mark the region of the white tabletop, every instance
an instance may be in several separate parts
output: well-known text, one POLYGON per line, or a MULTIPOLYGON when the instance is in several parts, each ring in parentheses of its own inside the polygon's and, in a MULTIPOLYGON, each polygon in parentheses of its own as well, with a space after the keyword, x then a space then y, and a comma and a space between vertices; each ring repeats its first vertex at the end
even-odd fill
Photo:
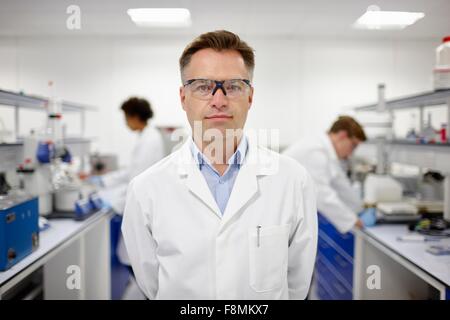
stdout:
POLYGON ((62 244, 78 234, 84 229, 97 221, 110 212, 106 210, 102 210, 83 221, 77 221, 70 219, 49 219, 50 228, 40 232, 39 247, 32 253, 6 271, 0 273, 0 286, 9 280, 32 264, 60 246, 62 244))
POLYGON ((393 251, 411 262, 443 283, 450 287, 450 255, 439 256, 426 252, 427 248, 432 245, 450 245, 450 238, 440 239, 439 241, 419 242, 406 242, 397 240, 397 237, 410 233, 406 225, 378 225, 364 230, 365 233, 384 245, 393 251))

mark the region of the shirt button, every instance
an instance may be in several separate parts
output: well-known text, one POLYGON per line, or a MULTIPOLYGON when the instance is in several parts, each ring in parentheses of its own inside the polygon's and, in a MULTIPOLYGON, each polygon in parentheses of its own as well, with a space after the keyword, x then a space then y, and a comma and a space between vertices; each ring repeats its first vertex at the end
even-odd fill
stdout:
POLYGON ((219 184, 223 184, 225 182, 223 180, 219 180, 219 184))

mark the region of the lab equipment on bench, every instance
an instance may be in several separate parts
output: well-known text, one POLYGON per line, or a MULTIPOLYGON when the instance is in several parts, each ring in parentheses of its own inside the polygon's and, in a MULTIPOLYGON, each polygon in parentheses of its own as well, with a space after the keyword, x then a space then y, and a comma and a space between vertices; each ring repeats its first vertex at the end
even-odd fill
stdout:
POLYGON ((418 191, 420 195, 420 200, 437 201, 443 201, 444 197, 444 181, 445 177, 438 172, 431 171, 427 171, 423 176, 420 182, 418 187, 418 191))
POLYGON ((408 234, 397 237, 398 242, 399 241, 410 242, 418 242, 435 241, 439 241, 439 239, 431 238, 432 237, 427 237, 423 235, 412 233, 410 234, 408 234))
POLYGON ((433 245, 426 249, 426 251, 434 255, 450 255, 450 246, 438 245, 433 245))
POLYGON ((100 175, 119 169, 117 156, 118 155, 93 153, 90 157, 91 174, 94 175, 100 175))
POLYGON ((85 184, 72 182, 61 186, 55 192, 55 204, 54 202, 55 211, 48 218, 72 218, 76 220, 84 220, 92 214, 103 208, 104 205, 102 200, 93 187, 85 184))
POLYGON ((61 123, 62 116, 60 103, 55 100, 50 100, 47 106, 47 122, 45 127, 41 132, 31 131, 29 135, 25 137, 23 143, 24 147, 23 160, 19 165, 16 171, 19 175, 24 189, 28 194, 39 196, 39 213, 44 216, 49 215, 53 209, 53 198, 55 171, 58 172, 62 163, 70 163, 72 159, 71 154, 63 142, 61 123))
POLYGON ((442 214, 444 211, 444 205, 443 201, 434 201, 418 199, 409 199, 408 202, 416 206, 418 209, 420 213, 437 214, 435 215, 442 214))
POLYGON ((28 255, 38 247, 39 243, 39 228, 38 221, 39 217, 38 206, 38 198, 24 195, 16 195, 11 194, 4 196, 0 196, 0 272, 8 269, 28 255))
POLYGON ((417 215, 418 213, 418 208, 412 204, 407 202, 379 202, 377 205, 377 209, 387 215, 417 215))
POLYGON ((401 184, 393 178, 387 175, 373 174, 369 174, 366 178, 364 182, 364 202, 368 205, 374 206, 379 202, 399 202, 402 198, 403 189, 401 184))
POLYGON ((5 173, 1 172, 0 173, 0 195, 6 195, 11 188, 6 179, 6 177, 5 173))
POLYGON ((418 208, 412 204, 407 202, 379 202, 377 205, 377 221, 387 223, 402 223, 416 221, 420 219, 418 208))

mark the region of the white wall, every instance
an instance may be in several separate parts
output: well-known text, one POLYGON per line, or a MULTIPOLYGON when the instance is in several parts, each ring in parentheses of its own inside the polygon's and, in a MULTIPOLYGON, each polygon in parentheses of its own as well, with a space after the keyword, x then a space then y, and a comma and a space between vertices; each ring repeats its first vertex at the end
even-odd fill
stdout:
MULTIPOLYGON (((282 146, 291 143, 301 136, 316 131, 325 131, 337 114, 343 113, 343 107, 376 101, 378 83, 385 82, 387 97, 409 94, 432 89, 431 72, 434 62, 434 50, 439 40, 361 40, 318 38, 245 38, 256 49, 255 92, 254 103, 248 119, 248 128, 279 128, 282 146)), ((163 125, 187 125, 178 98, 179 79, 178 58, 189 39, 164 39, 145 37, 116 38, 112 37, 69 37, 23 38, 0 38, 0 88, 49 96, 47 81, 54 80, 56 96, 64 99, 99 106, 101 112, 88 114, 87 137, 98 136, 95 148, 101 151, 121 153, 121 164, 127 163, 133 137, 124 124, 122 115, 119 109, 120 103, 130 95, 144 96, 151 101, 156 113, 155 123, 163 125)), ((43 118, 27 115, 21 131, 42 124, 43 118)), ((0 115, 12 129, 12 112, 0 107, 0 115)), ((75 133, 80 129, 76 117, 70 116, 69 133, 75 133)))

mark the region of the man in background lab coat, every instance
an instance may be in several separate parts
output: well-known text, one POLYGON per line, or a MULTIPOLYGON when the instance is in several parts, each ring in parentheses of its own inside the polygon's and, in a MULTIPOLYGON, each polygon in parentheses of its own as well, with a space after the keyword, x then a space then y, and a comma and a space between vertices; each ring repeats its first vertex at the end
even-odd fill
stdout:
POLYGON ((289 158, 260 147, 242 132, 253 97, 252 77, 254 65, 254 51, 235 34, 223 30, 202 34, 186 47, 180 59, 181 78, 180 99, 192 129, 192 136, 181 148, 133 179, 129 185, 122 229, 126 246, 138 284, 149 299, 305 299, 309 288, 317 249, 317 218, 315 193, 312 179, 301 165, 289 158))
POLYGON ((366 140, 366 135, 361 125, 351 117, 347 116, 340 116, 333 124, 328 132, 315 137, 309 137, 296 143, 284 151, 284 154, 294 158, 307 168, 316 183, 317 191, 317 205, 318 209, 341 233, 345 233, 349 231, 355 226, 360 227, 372 225, 375 219, 373 210, 368 210, 363 212, 363 203, 362 198, 356 189, 352 187, 350 182, 340 162, 342 160, 347 160, 359 144, 366 140), (360 218, 357 215, 362 211, 360 218))

